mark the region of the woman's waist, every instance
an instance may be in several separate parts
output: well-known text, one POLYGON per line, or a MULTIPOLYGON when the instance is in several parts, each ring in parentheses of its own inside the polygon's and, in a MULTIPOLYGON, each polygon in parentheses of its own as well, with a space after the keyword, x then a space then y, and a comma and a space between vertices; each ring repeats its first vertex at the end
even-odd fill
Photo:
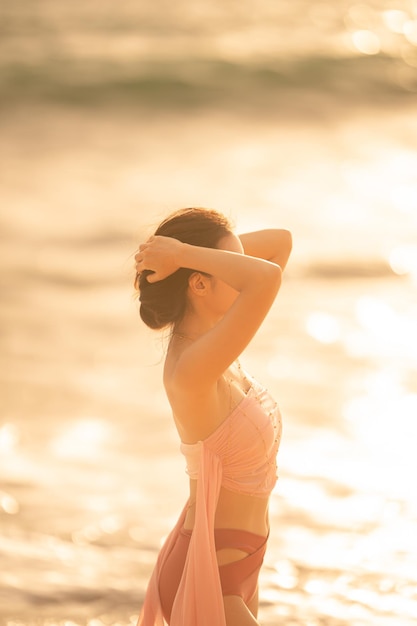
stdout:
MULTIPOLYGON (((258 535, 267 536, 269 532, 269 518, 268 514, 269 504, 269 498, 252 496, 231 491, 222 487, 220 492, 215 514, 214 527, 218 529, 236 529, 248 531, 258 535)), ((195 496, 194 489, 191 489, 189 503, 184 525, 187 530, 192 530, 194 526, 195 516, 195 496)))

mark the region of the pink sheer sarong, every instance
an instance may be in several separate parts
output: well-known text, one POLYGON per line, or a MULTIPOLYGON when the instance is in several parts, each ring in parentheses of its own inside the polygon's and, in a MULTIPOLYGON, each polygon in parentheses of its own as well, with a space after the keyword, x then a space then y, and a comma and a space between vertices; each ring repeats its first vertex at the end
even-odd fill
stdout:
MULTIPOLYGON (((195 523, 182 576, 172 609, 170 626, 226 626, 223 599, 214 536, 214 518, 222 480, 222 466, 219 457, 201 441, 201 460, 199 470, 197 490, 195 523)), ((165 626, 159 594, 159 579, 163 563, 173 548, 184 523, 187 507, 185 506, 174 528, 168 536, 159 554, 158 559, 149 583, 143 607, 136 626, 165 626)))

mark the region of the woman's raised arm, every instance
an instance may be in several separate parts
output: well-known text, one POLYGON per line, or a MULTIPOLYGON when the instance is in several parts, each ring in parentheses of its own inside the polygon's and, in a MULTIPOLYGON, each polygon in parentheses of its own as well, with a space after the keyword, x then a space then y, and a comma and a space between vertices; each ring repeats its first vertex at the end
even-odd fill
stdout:
POLYGON ((199 278, 195 280, 194 305, 199 306, 203 303, 202 298, 207 298, 207 310, 199 319, 207 319, 208 325, 204 331, 181 355, 177 363, 175 377, 178 384, 199 387, 213 384, 238 357, 253 337, 273 303, 281 283, 281 268, 274 262, 242 254, 240 240, 231 233, 229 242, 230 247, 241 250, 235 252, 229 249, 207 248, 185 244, 172 238, 159 236, 153 237, 145 244, 141 246, 136 258, 138 271, 151 270, 155 273, 148 276, 149 282, 157 282, 181 267, 193 269, 199 278), (236 292, 231 305, 215 319, 211 307, 221 306, 221 287, 217 281, 222 281, 236 292))
POLYGON ((292 237, 290 231, 283 229, 267 229, 238 235, 241 241, 246 255, 262 258, 277 264, 284 270, 292 249, 292 237))

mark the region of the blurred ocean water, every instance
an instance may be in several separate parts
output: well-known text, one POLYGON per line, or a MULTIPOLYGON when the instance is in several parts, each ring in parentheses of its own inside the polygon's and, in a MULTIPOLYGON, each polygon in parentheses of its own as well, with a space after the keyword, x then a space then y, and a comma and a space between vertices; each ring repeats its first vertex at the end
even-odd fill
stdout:
POLYGON ((0 75, 3 103, 11 105, 23 97, 81 104, 135 99, 143 105, 167 108, 190 106, 237 105, 247 110, 257 106, 278 107, 284 91, 291 94, 316 90, 361 101, 372 101, 375 105, 382 96, 395 102, 409 99, 417 90, 417 8, 411 0, 377 0, 373 2, 294 0, 290 3, 264 1, 256 3, 231 1, 207 3, 203 2, 124 2, 118 5, 105 1, 63 2, 15 0, 3 2, 0 11, 2 46, 0 58, 0 75))
POLYGON ((181 206, 212 206, 229 214, 239 231, 278 225, 292 229, 295 248, 277 302, 242 361, 278 398, 284 417, 284 435, 278 459, 280 477, 271 502, 271 541, 262 575, 261 616, 264 626, 412 626, 417 614, 416 471, 417 355, 417 126, 415 112, 417 6, 411 2, 275 2, 173 3, 15 2, 1 3, 0 230, 0 343, 0 623, 10 626, 134 624, 162 537, 170 530, 186 496, 186 475, 160 380, 165 341, 140 326, 131 287, 133 254, 139 242, 167 212, 181 206))

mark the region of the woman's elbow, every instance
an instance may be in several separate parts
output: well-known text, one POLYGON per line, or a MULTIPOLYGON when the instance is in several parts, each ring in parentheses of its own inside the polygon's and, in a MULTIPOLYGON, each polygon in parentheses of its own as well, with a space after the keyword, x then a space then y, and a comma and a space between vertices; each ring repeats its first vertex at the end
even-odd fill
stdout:
POLYGON ((270 262, 268 265, 268 274, 266 282, 271 290, 276 293, 279 289, 281 285, 282 279, 282 268, 278 263, 270 262))
POLYGON ((281 243, 280 247, 287 253, 287 258, 288 258, 292 250, 293 242, 292 233, 288 230, 284 229, 280 232, 282 233, 281 238, 281 243))
POLYGON ((282 271, 283 271, 287 263, 292 250, 293 242, 292 235, 289 230, 283 229, 279 231, 279 239, 277 243, 277 249, 276 256, 271 260, 275 263, 280 266, 282 271))

